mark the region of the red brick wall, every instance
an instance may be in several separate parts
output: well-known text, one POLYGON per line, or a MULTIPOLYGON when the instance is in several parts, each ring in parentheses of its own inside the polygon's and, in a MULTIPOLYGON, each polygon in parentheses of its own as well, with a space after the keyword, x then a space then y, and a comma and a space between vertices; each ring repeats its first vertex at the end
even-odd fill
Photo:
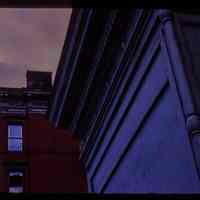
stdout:
POLYGON ((0 148, 0 192, 5 192, 7 189, 7 176, 5 176, 6 172, 6 170, 5 166, 4 161, 6 158, 6 154, 5 150, 7 146, 6 145, 5 140, 6 142, 6 137, 5 132, 6 134, 7 130, 6 124, 4 120, 0 120, 0 139, 1 143, 0 148))
POLYGON ((23 153, 7 153, 7 120, 0 120, 0 140, 2 143, 0 146, 0 191, 7 191, 7 175, 5 171, 7 167, 6 161, 16 160, 25 162, 26 174, 26 185, 25 190, 32 192, 87 192, 87 187, 86 180, 83 169, 78 159, 79 155, 79 143, 78 139, 72 138, 68 132, 64 130, 60 130, 52 128, 48 122, 43 116, 37 115, 32 115, 27 118, 24 122, 23 137, 24 135, 24 149, 23 153))

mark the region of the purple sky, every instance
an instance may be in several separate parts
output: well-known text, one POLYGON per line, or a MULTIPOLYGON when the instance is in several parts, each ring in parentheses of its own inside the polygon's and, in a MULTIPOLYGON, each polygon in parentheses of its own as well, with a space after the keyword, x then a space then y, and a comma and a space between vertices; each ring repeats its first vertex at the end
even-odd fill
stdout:
POLYGON ((53 71, 53 78, 54 78, 56 70, 60 56, 70 17, 72 9, 68 9, 64 8, 63 9, 31 8, 18 9, 12 8, 0 8, 0 78, 0 87, 24 87, 26 78, 26 70, 53 71))

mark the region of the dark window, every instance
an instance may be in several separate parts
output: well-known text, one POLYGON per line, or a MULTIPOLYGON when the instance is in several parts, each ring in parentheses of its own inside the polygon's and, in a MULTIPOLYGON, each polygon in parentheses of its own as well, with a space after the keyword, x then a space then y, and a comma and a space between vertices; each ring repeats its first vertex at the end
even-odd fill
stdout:
POLYGON ((22 132, 23 126, 21 125, 11 124, 9 125, 8 126, 8 151, 22 151, 23 147, 22 149, 23 144, 22 141, 23 140, 22 136, 22 132))
POLYGON ((22 170, 18 169, 13 169, 9 170, 9 192, 12 193, 19 193, 23 192, 23 180, 24 174, 22 170))

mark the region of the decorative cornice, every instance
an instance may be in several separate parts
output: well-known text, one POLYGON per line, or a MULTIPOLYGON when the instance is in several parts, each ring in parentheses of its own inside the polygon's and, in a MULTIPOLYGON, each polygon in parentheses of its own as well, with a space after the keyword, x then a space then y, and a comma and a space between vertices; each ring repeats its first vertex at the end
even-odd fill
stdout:
MULTIPOLYGON (((144 11, 140 10, 140 12, 137 12, 137 19, 136 21, 135 16, 131 19, 129 19, 131 24, 134 25, 130 29, 129 38, 125 38, 127 39, 126 43, 126 47, 124 52, 119 48, 115 51, 119 51, 118 58, 115 60, 119 60, 115 63, 115 69, 113 73, 112 77, 103 97, 102 100, 97 109, 97 114, 91 119, 92 121, 92 125, 88 131, 87 132, 87 137, 83 145, 83 147, 81 153, 80 158, 85 161, 90 153, 90 152, 94 147, 94 143, 99 134, 98 133, 100 130, 101 125, 103 124, 110 109, 115 95, 117 94, 119 86, 119 83, 123 76, 127 68, 127 60, 132 57, 134 51, 134 49, 129 47, 132 46, 137 47, 136 43, 131 40, 134 40, 135 42, 134 38, 137 38, 136 35, 140 35, 141 31, 138 31, 138 27, 142 28, 143 23, 145 20, 147 16, 146 16, 144 11), (121 55, 121 59, 119 59, 120 57, 120 53, 121 55)), ((124 30, 124 34, 126 31, 128 30, 124 30)), ((128 25, 128 20, 127 23, 128 25)))
POLYGON ((62 97, 63 93, 62 89, 65 81, 67 82, 67 76, 69 73, 71 65, 68 64, 71 57, 72 51, 76 42, 76 38, 78 33, 79 28, 79 24, 81 23, 83 16, 83 9, 73 9, 72 12, 68 29, 65 39, 61 54, 56 73, 53 88, 53 98, 51 101, 51 105, 49 111, 49 120, 52 122, 53 126, 57 127, 58 123, 58 118, 57 114, 59 111, 60 101, 62 100, 61 95, 62 97), (68 73, 65 72, 68 71, 68 73))
POLYGON ((82 159, 88 160, 87 165, 89 164, 93 156, 95 155, 94 152, 98 149, 99 143, 104 136, 107 125, 110 124, 111 117, 117 108, 120 104, 116 104, 116 100, 120 102, 120 100, 124 92, 120 89, 122 85, 126 85, 127 81, 131 79, 125 78, 130 76, 124 74, 132 74, 134 70, 130 65, 134 64, 133 63, 133 56, 135 61, 140 58, 141 52, 145 51, 146 42, 149 41, 149 37, 153 36, 159 25, 156 22, 156 17, 150 12, 146 13, 142 13, 138 19, 137 23, 134 21, 137 25, 133 30, 133 34, 131 38, 128 43, 128 47, 122 61, 120 65, 123 68, 119 70, 120 73, 113 79, 117 80, 110 85, 110 89, 108 91, 108 98, 105 99, 108 101, 103 102, 101 109, 100 108, 101 113, 98 120, 96 120, 92 130, 88 133, 91 135, 86 142, 81 155, 82 159), (144 33, 145 36, 140 44, 140 40, 144 33), (154 20, 150 20, 152 16, 154 20), (114 107, 113 105, 119 105, 114 107), (123 80, 124 83, 120 82, 123 80), (147 29, 144 27, 148 27, 147 29), (95 135, 94 137, 93 139, 93 135, 95 135))
POLYGON ((19 88, 0 88, 0 115, 2 116, 10 114, 15 115, 23 115, 32 113, 45 114, 47 113, 48 108, 49 100, 51 96, 51 90, 49 89, 45 90, 41 89, 37 89, 19 88))
POLYGON ((85 88, 83 90, 80 104, 78 108, 74 118, 72 122, 72 129, 75 133, 77 130, 78 122, 82 113, 83 108, 87 102, 87 98, 89 94, 89 91, 91 87, 92 83, 95 78, 97 72, 97 68, 100 67, 99 64, 102 59, 102 57, 106 47, 108 38, 112 29, 117 13, 117 10, 113 10, 110 14, 110 15, 104 28, 104 33, 103 33, 98 45, 97 52, 93 63, 91 63, 91 66, 92 70, 91 70, 89 75, 88 76, 87 84, 85 88))
POLYGON ((71 83, 74 77, 74 73, 76 70, 77 66, 77 62, 79 58, 81 50, 82 50, 83 44, 90 22, 91 15, 93 14, 93 9, 79 9, 81 10, 77 10, 77 14, 74 16, 73 21, 70 22, 71 29, 68 32, 64 45, 58 68, 59 69, 57 73, 56 74, 56 80, 54 88, 54 98, 52 101, 51 110, 49 114, 50 121, 54 124, 55 127, 59 126, 63 113, 64 107, 66 100, 69 95, 69 91, 72 83, 71 83))

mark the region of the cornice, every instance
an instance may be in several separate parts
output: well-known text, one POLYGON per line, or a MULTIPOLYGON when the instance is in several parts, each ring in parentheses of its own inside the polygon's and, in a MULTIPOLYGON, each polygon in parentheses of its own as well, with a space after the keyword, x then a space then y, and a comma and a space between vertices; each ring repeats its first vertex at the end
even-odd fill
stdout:
POLYGON ((76 63, 80 53, 85 36, 86 31, 87 31, 90 20, 90 17, 93 11, 92 9, 75 9, 75 12, 73 9, 72 13, 72 17, 70 23, 70 27, 67 33, 62 52, 58 68, 58 71, 57 71, 54 85, 53 90, 54 95, 52 100, 49 114, 49 118, 52 123, 57 127, 60 123, 60 119, 62 115, 63 111, 63 107, 65 103, 65 101, 68 95, 69 89, 71 86, 71 81, 73 78, 73 74, 76 68, 76 63))
POLYGON ((91 66, 92 70, 91 70, 89 75, 88 76, 86 87, 83 90, 80 104, 78 108, 72 123, 72 129, 75 133, 77 128, 79 119, 80 119, 80 115, 84 113, 82 113, 83 108, 87 102, 87 98, 89 94, 89 91, 93 82, 94 79, 97 74, 97 68, 101 67, 99 65, 99 64, 102 59, 103 54, 107 44, 107 41, 109 38, 110 33, 112 29, 113 24, 115 20, 117 12, 118 11, 114 10, 110 13, 110 15, 104 28, 104 32, 100 40, 97 48, 97 52, 95 56, 94 62, 91 63, 91 66))
MULTIPOLYGON (((87 140, 83 146, 81 154, 81 159, 86 160, 91 151, 93 151, 97 146, 93 144, 96 143, 98 138, 99 141, 99 135, 101 135, 100 138, 102 138, 104 134, 100 133, 107 122, 104 122, 111 119, 109 115, 111 108, 115 104, 116 100, 122 99, 122 96, 119 96, 123 80, 127 78, 124 77, 129 77, 126 72, 134 69, 130 66, 130 62, 131 64, 134 56, 138 60, 141 54, 137 52, 139 48, 145 44, 139 45, 139 42, 143 34, 145 34, 145 39, 142 41, 145 43, 147 39, 146 36, 153 35, 151 29, 144 29, 148 23, 150 18, 152 17, 151 12, 142 12, 142 10, 138 16, 137 20, 132 21, 133 25, 131 31, 133 36, 129 38, 126 50, 123 54, 123 57, 120 63, 115 67, 118 72, 113 74, 113 79, 105 93, 105 98, 103 98, 102 102, 98 109, 98 113, 96 118, 92 119, 92 125, 91 129, 87 132, 88 136, 87 140)), ((118 106, 114 106, 116 111, 118 106)), ((152 25, 156 29, 153 24, 149 23, 152 25)))

